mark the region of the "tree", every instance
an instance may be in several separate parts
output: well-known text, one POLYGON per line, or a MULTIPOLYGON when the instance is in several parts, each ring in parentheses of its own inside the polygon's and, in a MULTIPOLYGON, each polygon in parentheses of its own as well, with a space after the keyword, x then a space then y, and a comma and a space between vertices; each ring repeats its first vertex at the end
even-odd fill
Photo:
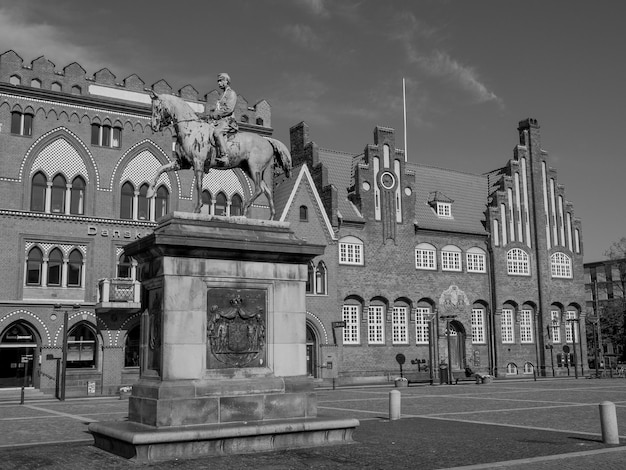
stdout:
POLYGON ((597 289, 606 293, 606 300, 600 303, 598 313, 601 318, 601 330, 603 338, 617 346, 616 351, 621 353, 621 360, 625 359, 624 355, 626 351, 626 237, 622 237, 619 241, 614 242, 604 254, 611 261, 605 269, 605 275, 604 282, 597 282, 597 289))

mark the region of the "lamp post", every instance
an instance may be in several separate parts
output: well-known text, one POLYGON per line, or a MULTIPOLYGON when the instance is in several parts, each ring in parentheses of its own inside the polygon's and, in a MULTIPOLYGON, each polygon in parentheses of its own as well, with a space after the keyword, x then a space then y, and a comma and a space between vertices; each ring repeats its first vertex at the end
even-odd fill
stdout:
POLYGON ((599 321, 599 317, 593 316, 587 316, 587 319, 591 322, 593 326, 592 330, 592 334, 594 349, 594 355, 595 373, 596 379, 599 375, 598 364, 598 355, 599 343, 598 339, 599 339, 596 335, 596 330, 595 326, 599 321))
POLYGON ((433 346, 434 348, 433 339, 433 323, 436 317, 436 314, 429 314, 427 320, 428 324, 427 325, 428 330, 427 332, 428 336, 429 356, 428 358, 429 362, 429 375, 430 385, 433 385, 434 381, 433 360, 433 346))
POLYGON ((549 344, 544 347, 549 350, 550 350, 551 360, 552 376, 555 377, 554 362, 553 350, 554 348, 552 344, 549 344))
POLYGON ((447 344, 448 366, 448 384, 452 384, 451 356, 451 352, 450 329, 450 321, 456 318, 456 315, 444 315, 439 318, 446 320, 446 328, 447 344))

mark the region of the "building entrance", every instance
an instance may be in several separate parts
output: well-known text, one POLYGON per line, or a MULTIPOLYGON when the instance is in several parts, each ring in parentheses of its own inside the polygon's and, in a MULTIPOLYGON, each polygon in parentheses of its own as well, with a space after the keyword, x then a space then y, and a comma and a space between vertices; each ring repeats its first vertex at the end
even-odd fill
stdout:
POLYGON ((464 370, 466 362, 465 353, 465 336, 463 328, 459 323, 454 321, 450 323, 450 364, 453 371, 464 370))
POLYGON ((35 386, 33 378, 37 376, 33 370, 38 361, 37 355, 38 351, 36 336, 31 328, 27 325, 23 323, 15 323, 2 332, 0 339, 0 388, 23 387, 21 386, 30 387, 35 386))
POLYGON ((317 361, 317 340, 314 332, 308 324, 306 327, 306 353, 307 369, 307 373, 309 377, 317 377, 317 369, 316 365, 317 361))

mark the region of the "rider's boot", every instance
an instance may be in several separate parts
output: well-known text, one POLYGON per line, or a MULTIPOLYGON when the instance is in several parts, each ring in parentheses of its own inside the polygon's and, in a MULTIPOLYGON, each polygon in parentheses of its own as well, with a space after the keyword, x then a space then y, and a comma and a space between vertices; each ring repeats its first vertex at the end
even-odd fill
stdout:
POLYGON ((229 164, 229 158, 228 154, 226 150, 227 146, 226 145, 226 140, 223 134, 220 133, 216 140, 217 145, 216 146, 216 160, 220 163, 225 164, 229 164))

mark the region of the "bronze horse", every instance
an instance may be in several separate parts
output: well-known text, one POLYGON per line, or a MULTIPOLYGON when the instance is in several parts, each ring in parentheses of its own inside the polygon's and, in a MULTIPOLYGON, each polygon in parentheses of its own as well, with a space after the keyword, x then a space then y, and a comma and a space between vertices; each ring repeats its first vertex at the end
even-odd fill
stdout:
POLYGON ((175 152, 176 160, 160 167, 150 185, 147 196, 154 197, 156 183, 162 173, 184 169, 194 169, 197 200, 194 212, 199 213, 202 206, 202 176, 211 169, 225 170, 239 168, 252 179, 254 189, 253 194, 244 204, 242 210, 246 217, 251 204, 262 194, 266 194, 270 208, 270 221, 276 215, 271 191, 263 179, 265 171, 275 159, 289 178, 292 164, 290 152, 283 143, 275 139, 248 132, 238 132, 228 139, 228 163, 219 163, 215 157, 216 153, 213 141, 213 127, 210 123, 200 120, 188 103, 176 96, 151 92, 152 104, 151 128, 157 133, 169 125, 173 126, 176 137, 175 152))

